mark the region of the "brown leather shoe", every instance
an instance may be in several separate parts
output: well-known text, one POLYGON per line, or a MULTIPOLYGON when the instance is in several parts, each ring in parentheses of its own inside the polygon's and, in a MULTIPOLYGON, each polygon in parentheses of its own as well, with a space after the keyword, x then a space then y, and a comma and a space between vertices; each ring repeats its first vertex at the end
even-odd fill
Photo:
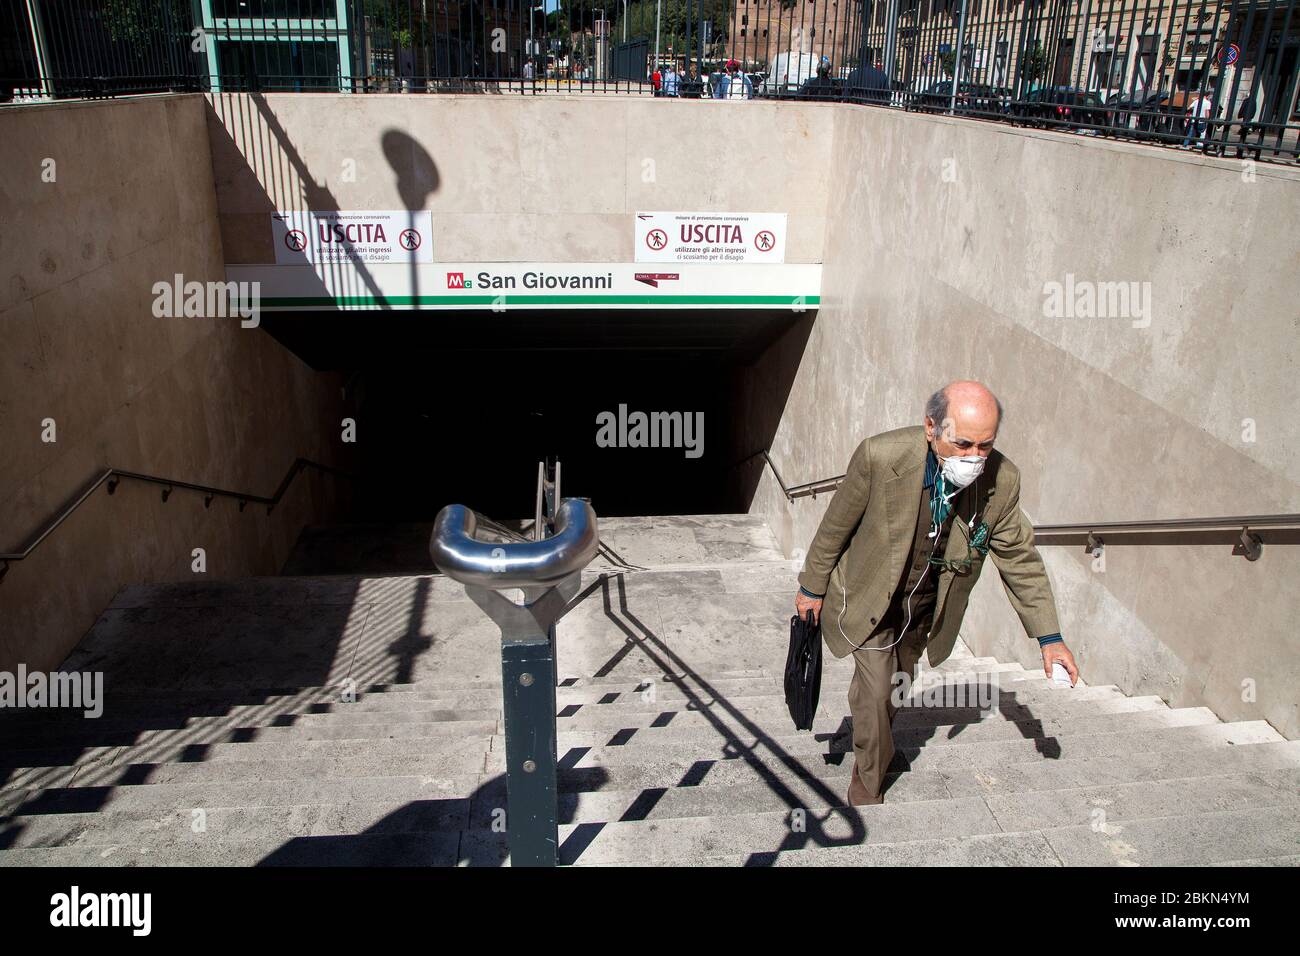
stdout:
POLYGON ((872 797, 867 788, 862 782, 855 766, 850 783, 847 796, 848 806, 878 805, 883 803, 883 796, 872 797))

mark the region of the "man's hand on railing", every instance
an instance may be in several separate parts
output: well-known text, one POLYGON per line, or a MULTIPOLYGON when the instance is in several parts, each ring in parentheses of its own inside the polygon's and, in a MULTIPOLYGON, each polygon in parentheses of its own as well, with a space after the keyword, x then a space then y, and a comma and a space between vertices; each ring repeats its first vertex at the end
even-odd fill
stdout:
POLYGON ((802 620, 806 617, 806 613, 810 608, 813 612, 815 621, 819 622, 820 618, 820 614, 824 599, 820 598, 812 598, 800 591, 796 592, 795 605, 797 616, 802 620))

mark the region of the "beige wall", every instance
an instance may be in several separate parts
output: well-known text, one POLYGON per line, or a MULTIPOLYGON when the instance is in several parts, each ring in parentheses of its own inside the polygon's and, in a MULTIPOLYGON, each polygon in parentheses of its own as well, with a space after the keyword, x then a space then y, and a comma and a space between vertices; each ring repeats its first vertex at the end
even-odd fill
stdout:
MULTIPOLYGON (((640 208, 789 212, 788 261, 825 262, 821 313, 797 325, 742 381, 756 421, 776 421, 772 455, 791 484, 840 473, 860 437, 916 420, 927 391, 953 376, 982 377, 1009 409, 1000 446, 1023 467, 1025 508, 1037 523, 1300 511, 1295 403, 1298 172, 954 119, 825 104, 677 102, 624 98, 282 95, 160 98, 14 109, 0 115, 0 160, 7 227, 1 234, 0 487, 7 547, 14 547, 98 469, 110 464, 242 489, 270 490, 294 456, 334 457, 339 392, 261 334, 227 322, 151 317, 151 283, 171 276, 220 277, 223 262, 271 262, 267 213, 274 208, 402 208, 415 202, 433 211, 437 260, 630 260, 631 214, 640 208), (1045 317, 1043 287, 1070 274, 1083 281, 1151 283, 1152 322, 1045 317), (57 184, 39 182, 43 157, 59 161, 57 184), (39 421, 58 421, 59 443, 41 444, 39 421), (1247 418, 1258 437, 1242 441, 1247 418)), ((1296 548, 1271 544, 1253 565, 1219 547, 1110 545, 1105 573, 1092 570, 1078 549, 1045 548, 1067 634, 1089 681, 1211 706, 1226 718, 1262 717, 1297 736, 1296 548), (1257 701, 1242 701, 1241 681, 1257 681, 1257 701)), ((191 547, 207 547, 212 577, 274 570, 303 520, 313 519, 334 486, 311 477, 272 518, 177 494, 164 506, 153 487, 101 493, 49 542, 0 581, 0 662, 56 663, 122 582, 187 576, 191 547)), ((991 577, 979 587, 964 634, 976 651, 1034 662, 1037 651, 1017 629, 991 577)), ((826 500, 785 503, 764 471, 752 509, 767 516, 790 552, 808 544, 826 500)))
MULTIPOLYGON (((235 319, 154 318, 152 285, 181 273, 187 281, 225 278, 202 97, 158 96, 105 102, 28 106, 0 111, 0 206, 4 212, 0 248, 0 551, 16 550, 96 474, 108 466, 269 495, 297 455, 336 460, 339 391, 332 378, 312 372, 260 329, 242 329, 235 319), (42 442, 42 419, 55 420, 57 442, 42 442), (41 180, 46 159, 54 160, 54 182, 41 180)), ((306 473, 272 516, 252 505, 241 515, 234 500, 216 500, 207 511, 198 495, 176 491, 164 505, 158 487, 123 482, 112 497, 102 488, 27 559, 13 564, 0 582, 0 668, 57 666, 119 588, 127 583, 191 578, 191 550, 205 548, 209 578, 276 572, 303 523, 320 519, 337 493, 333 480, 306 473)))
POLYGON ((822 260, 834 107, 771 102, 666 101, 640 97, 268 94, 260 97, 232 94, 213 97, 211 139, 222 234, 228 263, 273 263, 269 214, 274 209, 430 209, 435 261, 634 261, 632 216, 638 211, 788 212, 787 263, 808 263, 822 260))
MULTIPOLYGON (((802 357, 773 445, 773 458, 789 484, 840 474, 861 437, 920 420, 925 396, 948 379, 976 376, 1000 394, 1008 413, 999 444, 1024 472, 1023 506, 1036 524, 1300 511, 1300 432, 1295 417, 1300 277, 1294 229, 1300 218, 1300 175, 1297 170, 1236 162, 975 122, 854 107, 838 110, 821 307, 802 357), (1044 282, 1064 282, 1068 272, 1080 280, 1150 282, 1152 308, 1149 328, 1123 318, 1050 318, 1044 315, 1044 282), (1255 422, 1256 441, 1242 441, 1245 419, 1255 422)), ((1296 637, 1300 554, 1294 545, 1273 544, 1255 564, 1230 555, 1228 546, 1112 546, 1104 572, 1093 571, 1079 548, 1044 547, 1067 637, 1091 683, 1116 683, 1129 693, 1163 695, 1176 705, 1205 704, 1229 719, 1265 718, 1290 737, 1299 735, 1300 646, 1296 637), (1258 685, 1254 704, 1241 700, 1246 679, 1258 685)), ((1037 663, 1037 650, 1016 623, 992 574, 978 586, 963 635, 976 652, 1037 663)), ((766 472, 751 510, 767 515, 788 551, 807 547, 827 500, 786 502, 766 472)))

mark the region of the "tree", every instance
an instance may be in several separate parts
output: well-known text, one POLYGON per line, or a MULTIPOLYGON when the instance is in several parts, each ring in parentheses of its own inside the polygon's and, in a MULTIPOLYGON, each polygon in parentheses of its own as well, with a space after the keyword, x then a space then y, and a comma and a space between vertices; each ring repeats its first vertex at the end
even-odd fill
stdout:
POLYGON ((138 57, 146 52, 148 44, 159 38, 169 39, 181 34, 189 34, 192 14, 187 0, 102 0, 100 15, 112 42, 125 42, 133 48, 138 57))
MULTIPOLYGON (((730 20, 731 3, 727 0, 692 0, 690 31, 697 56, 700 42, 699 21, 704 20, 711 23, 710 46, 717 46, 725 36, 730 20)), ((686 53, 688 31, 687 22, 687 8, 685 0, 662 0, 659 29, 661 48, 665 53, 671 46, 676 54, 686 53)), ((649 38, 652 42, 655 36, 656 0, 639 0, 628 4, 627 33, 628 38, 649 38)), ((621 39, 623 33, 622 26, 621 0, 582 0, 593 3, 598 10, 604 2, 613 16, 612 35, 621 39)))
POLYGON ((1019 69, 1022 77, 1026 84, 1032 84, 1047 72, 1048 56, 1046 51, 1039 40, 1035 40, 1032 48, 1027 48, 1020 58, 1019 69))

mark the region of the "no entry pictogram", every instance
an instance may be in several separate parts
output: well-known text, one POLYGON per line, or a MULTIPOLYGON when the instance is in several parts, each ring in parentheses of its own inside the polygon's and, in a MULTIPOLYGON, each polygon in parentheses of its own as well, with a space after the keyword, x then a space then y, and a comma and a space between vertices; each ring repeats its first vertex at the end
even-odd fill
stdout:
POLYGON ((771 231, 765 230, 761 230, 756 234, 754 244, 757 250, 763 252, 771 251, 775 245, 775 236, 771 231))
POLYGON ((294 229, 286 231, 284 242, 287 248, 294 252, 300 252, 304 250, 307 243, 305 233, 300 230, 294 229))
POLYGON ((409 251, 414 251, 418 249, 422 242, 422 238, 419 232, 414 229, 409 228, 403 230, 399 235, 399 244, 405 249, 409 251))
POLYGON ((651 229, 646 236, 646 241, 647 245, 650 249, 658 251, 666 247, 667 241, 667 235, 665 231, 661 229, 651 229))

